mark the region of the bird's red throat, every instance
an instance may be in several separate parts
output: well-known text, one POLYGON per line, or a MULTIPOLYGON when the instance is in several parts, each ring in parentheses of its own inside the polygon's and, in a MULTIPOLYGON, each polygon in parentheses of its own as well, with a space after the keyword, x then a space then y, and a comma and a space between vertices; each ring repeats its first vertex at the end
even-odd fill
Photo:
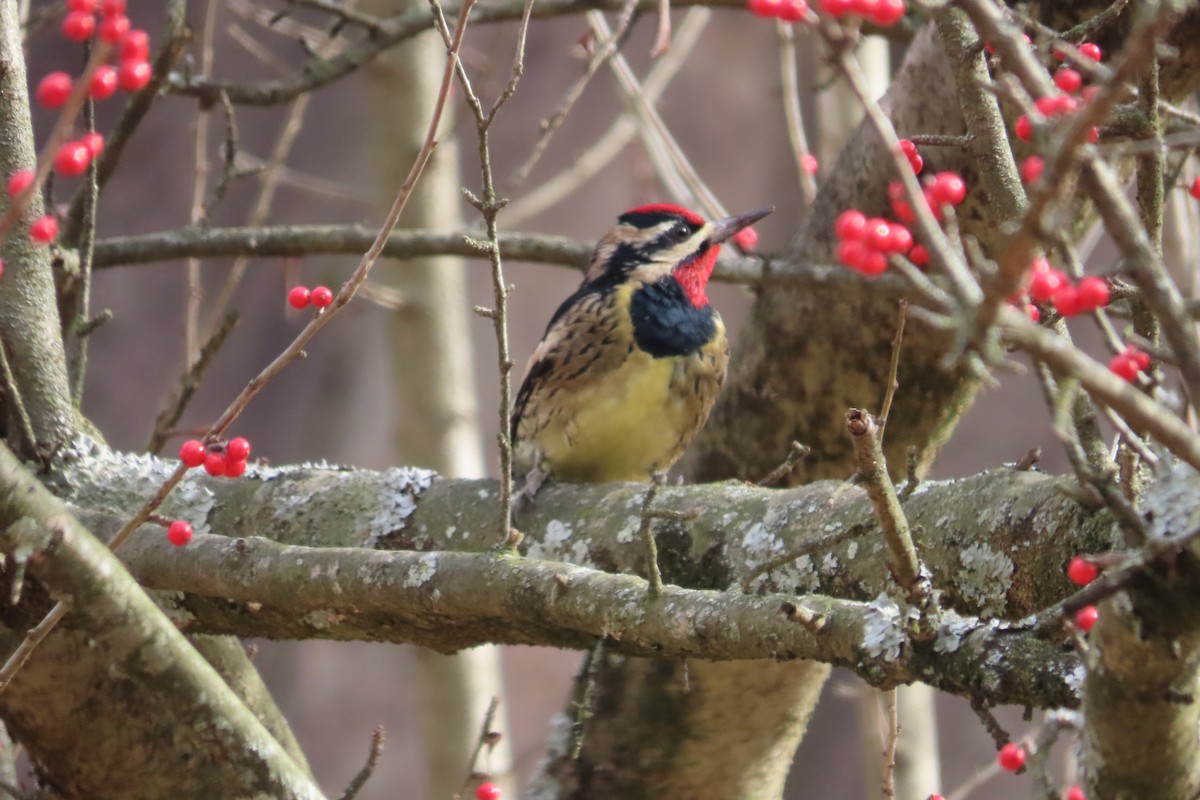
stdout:
POLYGON ((694 308, 700 309, 710 305, 706 293, 706 288, 720 250, 720 244, 711 246, 701 254, 683 262, 673 270, 672 275, 680 285, 689 301, 694 308))

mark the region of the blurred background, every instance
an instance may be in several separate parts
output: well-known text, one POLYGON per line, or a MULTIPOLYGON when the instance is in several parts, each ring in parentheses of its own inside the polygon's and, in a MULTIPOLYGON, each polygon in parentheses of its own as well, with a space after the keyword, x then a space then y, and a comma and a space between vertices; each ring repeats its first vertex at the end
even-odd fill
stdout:
MULTIPOLYGON (((487 262, 441 260, 427 266, 381 261, 372 279, 404 294, 400 309, 358 298, 247 410, 232 432, 252 439, 255 457, 277 464, 321 459, 374 468, 413 463, 494 477, 497 394, 496 347, 490 321, 469 314, 471 307, 493 303, 487 262), (411 386, 424 380, 416 353, 447 344, 428 340, 426 299, 456 313, 467 336, 466 365, 450 386, 466 448, 450 469, 423 451, 420 431, 431 423, 413 409, 411 386), (406 282, 417 268, 451 279, 451 291, 406 282)), ((781 249, 804 218, 799 179, 784 127, 778 42, 775 24, 729 9, 717 11, 657 106, 698 172, 732 213, 772 203, 779 209, 759 225, 761 252, 781 249)), ((255 660, 291 722, 325 790, 337 794, 364 763, 374 725, 388 728, 387 751, 361 798, 449 798, 430 784, 421 703, 432 691, 414 648, 360 643, 260 642, 255 660)), ((440 75, 445 50, 434 38, 420 56, 372 66, 312 94, 267 219, 268 223, 380 223, 380 198, 391 199, 427 120, 432 97, 414 88, 440 75)), ((115 318, 94 335, 83 409, 117 449, 144 449, 158 410, 182 370, 186 267, 182 261, 102 270, 94 283, 93 310, 112 309, 115 318)), ((492 156, 500 191, 517 201, 579 158, 625 110, 620 93, 607 69, 596 75, 528 178, 512 192, 509 180, 585 65, 586 22, 578 16, 533 22, 529 32, 525 76, 492 132, 492 156)), ((238 389, 290 341, 308 317, 283 302, 291 283, 341 285, 359 259, 354 256, 252 261, 233 301, 242 319, 214 361, 181 426, 187 433, 206 427, 238 389)), ((188 98, 165 96, 158 101, 100 200, 99 238, 181 228, 191 220, 198 107, 188 98)), ((793 768, 789 798, 857 798, 877 795, 872 777, 879 759, 873 695, 852 675, 839 671, 829 686, 793 768)), ((1018 459, 1033 447, 1043 447, 1042 469, 1060 472, 1065 465, 1030 377, 1002 374, 1000 387, 984 394, 954 435, 935 471, 940 478, 964 475, 1018 459)), ((522 786, 541 756, 550 721, 561 709, 582 654, 538 648, 503 648, 502 706, 516 781, 522 786)), ((277 62, 297 67, 306 55, 289 25, 264 26, 260 20, 283 3, 189 3, 196 42, 187 59, 200 71, 202 32, 211 21, 215 77, 237 80, 277 78, 277 62), (255 50, 268 50, 276 61, 264 62, 255 50)), ((626 207, 667 199, 645 151, 636 139, 608 166, 555 204, 501 230, 549 233, 594 242, 626 207)), ((432 165, 452 200, 422 200, 402 224, 457 231, 477 223, 472 209, 457 200, 459 184, 479 189, 474 128, 456 91, 450 100, 455 114, 432 165)), ((798 79, 809 140, 824 175, 858 116, 853 103, 831 84, 815 42, 797 27, 798 79)), ((580 278, 563 268, 509 262, 510 334, 518 374, 553 310, 580 278)), ((994 744, 964 701, 938 697, 944 791, 994 759, 994 744)), ((516 28, 479 24, 467 32, 464 59, 486 103, 508 78, 516 28)), ((290 105, 236 108, 240 157, 249 165, 267 158, 280 136, 290 105)), ((208 221, 213 226, 245 224, 260 195, 261 180, 254 176, 236 179, 208 221)), ((80 53, 45 32, 30 39, 30 81, 53 69, 79 70, 80 53)), ((752 300, 744 287, 717 286, 710 293, 735 338, 752 300)), ((649 68, 655 19, 637 19, 622 50, 640 76, 649 68)), ((862 51, 881 93, 904 44, 875 40, 862 51)), ((160 42, 163 4, 150 0, 130 0, 129 16, 160 42)), ((226 126, 219 110, 210 116, 206 150, 214 181, 220 170, 226 126)), ((982 800, 1028 795, 1027 778, 1005 776, 971 795, 982 800)), ((232 261, 216 259, 201 263, 202 289, 211 297, 224 282, 232 261)), ((121 110, 114 100, 97 108, 99 131, 107 131, 121 110)), ((325 29, 329 18, 309 12, 285 20, 325 29)), ((34 110, 39 139, 50 132, 51 112, 34 110)), ((1013 731, 1023 731, 1018 710, 1006 709, 999 716, 1013 731)), ((466 742, 476 737, 481 715, 464 732, 466 742)), ((73 184, 57 188, 56 201, 69 199, 73 184)), ((465 754, 454 772, 458 784, 466 772, 465 754)), ((376 14, 401 5, 377 3, 376 14)))

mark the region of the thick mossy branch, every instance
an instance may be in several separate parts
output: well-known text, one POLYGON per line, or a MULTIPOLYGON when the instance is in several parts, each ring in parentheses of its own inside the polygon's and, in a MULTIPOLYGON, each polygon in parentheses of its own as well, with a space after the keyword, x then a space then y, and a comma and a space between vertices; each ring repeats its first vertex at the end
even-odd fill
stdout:
MULTIPOLYGON (((868 601, 895 587, 888 574, 886 550, 865 490, 831 480, 789 490, 764 489, 736 482, 661 488, 655 508, 689 518, 683 523, 660 519, 656 531, 664 582, 681 586, 723 590, 736 585, 755 592, 818 593, 868 601)), ((427 471, 399 468, 381 472, 315 465, 267 469, 253 466, 236 482, 191 473, 161 511, 167 516, 188 519, 200 534, 268 538, 285 544, 427 551, 486 552, 494 543, 496 482, 440 479, 427 471)), ((1074 479, 1000 468, 955 482, 925 482, 903 505, 929 571, 946 604, 965 614, 1021 618, 1044 608, 1072 591, 1063 569, 1073 554, 1108 550, 1118 542, 1108 513, 1081 508, 1070 493, 1074 479)), ((636 539, 645 487, 639 484, 549 485, 516 521, 525 536, 522 551, 531 558, 564 561, 609 572, 644 574, 644 546, 636 539)), ((50 481, 98 535, 106 535, 149 495, 176 462, 94 448, 67 454, 50 481)))
POLYGON ((1078 658, 1056 643, 990 623, 948 614, 942 618, 934 641, 915 643, 904 633, 904 611, 883 595, 871 604, 822 596, 762 595, 668 587, 655 599, 646 580, 555 562, 482 553, 419 552, 285 546, 267 540, 203 536, 192 541, 185 558, 161 536, 144 536, 122 552, 126 561, 147 587, 187 593, 178 610, 191 612, 183 626, 254 636, 382 640, 415 643, 447 651, 489 642, 591 648, 603 637, 607 651, 629 655, 725 660, 802 658, 850 667, 871 683, 888 686, 920 679, 948 692, 973 696, 988 702, 1051 706, 1076 704, 1078 658))

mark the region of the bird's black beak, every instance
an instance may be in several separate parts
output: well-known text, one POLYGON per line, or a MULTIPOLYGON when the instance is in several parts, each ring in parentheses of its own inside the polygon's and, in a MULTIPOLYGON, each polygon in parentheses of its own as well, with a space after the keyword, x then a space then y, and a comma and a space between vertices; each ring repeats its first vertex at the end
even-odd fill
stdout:
POLYGON ((774 206, 769 206, 738 215, 728 217, 714 222, 709 237, 710 244, 717 244, 725 241, 738 232, 770 214, 774 211, 774 206))

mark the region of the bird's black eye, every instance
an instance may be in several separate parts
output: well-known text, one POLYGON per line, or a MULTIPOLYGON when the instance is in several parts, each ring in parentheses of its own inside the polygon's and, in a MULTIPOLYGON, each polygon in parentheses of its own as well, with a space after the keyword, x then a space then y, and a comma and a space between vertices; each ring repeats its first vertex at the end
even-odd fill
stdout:
POLYGON ((667 238, 674 243, 681 243, 685 241, 692 235, 692 230, 685 224, 679 221, 667 231, 667 238))

